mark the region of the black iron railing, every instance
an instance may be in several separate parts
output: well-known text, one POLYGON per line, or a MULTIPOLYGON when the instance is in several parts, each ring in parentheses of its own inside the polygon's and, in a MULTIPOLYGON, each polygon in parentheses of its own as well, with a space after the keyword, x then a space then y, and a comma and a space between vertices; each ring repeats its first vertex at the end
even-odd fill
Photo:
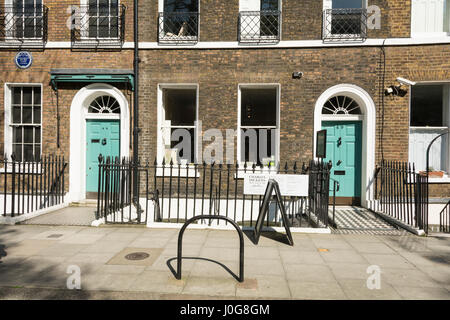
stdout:
POLYGON ((376 172, 375 181, 375 195, 380 204, 380 210, 384 213, 412 227, 421 229, 428 232, 428 210, 427 177, 415 172, 415 165, 410 163, 391 161, 382 161, 376 172))
POLYGON ((158 42, 162 44, 194 44, 198 42, 199 38, 199 12, 165 12, 159 13, 158 24, 158 42))
POLYGON ((0 7, 0 42, 4 43, 8 43, 12 45, 34 45, 41 46, 46 43, 47 39, 48 7, 41 5, 40 6, 24 7, 0 7))
POLYGON ((440 232, 450 233, 450 199, 449 201, 440 213, 440 232))
POLYGON ((16 160, 13 155, 10 162, 6 156, 2 161, 3 167, 0 172, 0 178, 2 189, 0 194, 2 203, 3 216, 9 216, 13 217, 25 214, 30 213, 64 203, 65 189, 65 170, 67 166, 64 157, 51 155, 32 161, 21 162, 16 160))
POLYGON ((328 163, 324 163, 320 161, 311 161, 309 169, 309 214, 313 213, 313 219, 316 218, 315 223, 319 226, 328 226, 328 217, 329 199, 330 193, 329 189, 330 183, 330 171, 331 167, 328 163))
POLYGON ((364 41, 367 37, 367 10, 363 9, 328 9, 323 11, 323 41, 364 41))
POLYGON ((125 19, 126 7, 123 5, 114 5, 112 3, 104 5, 81 5, 72 5, 72 16, 71 37, 72 47, 83 47, 90 48, 94 47, 105 48, 119 48, 123 45, 125 33, 125 19))
MULTIPOLYGON (((183 223, 193 216, 204 215, 221 215, 232 219, 241 226, 255 226, 263 195, 244 195, 244 174, 250 173, 308 174, 308 169, 304 164, 300 169, 297 164, 262 168, 254 166, 223 164, 182 164, 150 162, 135 164, 126 159, 99 158, 99 184, 97 218, 104 218, 107 223, 146 223, 149 218, 147 214, 150 207, 149 202, 153 202, 154 208, 153 222, 183 223), (133 177, 138 179, 137 195, 132 194, 133 177)), ((283 201, 291 226, 297 227, 314 225, 322 227, 328 224, 328 204, 329 168, 312 163, 313 169, 309 172, 311 187, 309 197, 299 197, 283 196, 283 201), (312 202, 308 211, 308 201, 312 202)), ((267 226, 282 226, 281 216, 278 207, 272 206, 265 222, 267 226)))
POLYGON ((252 43, 275 43, 280 41, 281 27, 281 11, 243 11, 239 13, 238 34, 238 42, 243 43, 249 42, 252 43))

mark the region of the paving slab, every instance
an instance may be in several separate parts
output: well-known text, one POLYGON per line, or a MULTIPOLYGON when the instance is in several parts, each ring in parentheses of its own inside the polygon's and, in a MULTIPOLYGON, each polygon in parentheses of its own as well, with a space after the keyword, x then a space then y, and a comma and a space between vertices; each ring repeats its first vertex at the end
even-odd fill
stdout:
POLYGON ((289 281, 289 288, 293 299, 316 300, 323 300, 348 299, 341 287, 337 281, 333 282, 328 282, 324 283, 315 281, 311 282, 300 281, 289 281))
POLYGON ((401 256, 394 254, 362 254, 365 259, 372 265, 376 265, 382 268, 385 267, 397 268, 414 269, 414 265, 412 264, 407 260, 401 256))
POLYGON ((428 288, 418 287, 402 286, 398 286, 394 285, 395 290, 405 299, 414 300, 450 300, 450 293, 447 289, 443 288, 428 288))
POLYGON ((331 270, 335 278, 339 280, 341 279, 366 280, 370 276, 367 271, 369 264, 346 263, 348 262, 342 263, 333 262, 327 264, 331 270))
POLYGON ((96 273, 96 274, 84 276, 81 279, 81 288, 84 290, 105 290, 128 291, 132 290, 132 286, 136 281, 138 275, 122 274, 102 274, 96 273))
POLYGON ((186 284, 181 292, 184 294, 199 294, 213 296, 236 296, 236 280, 232 278, 226 277, 222 278, 218 278, 196 277, 191 276, 186 280, 186 284))
POLYGON ((21 224, 30 225, 36 224, 37 225, 57 225, 90 226, 95 219, 95 207, 67 207, 50 213, 44 214, 40 216, 21 222, 21 224))
POLYGON ((245 272, 245 276, 249 276, 249 277, 253 278, 257 276, 285 276, 285 270, 282 263, 279 259, 246 259, 244 264, 245 272))
POLYGON ((288 281, 282 276, 275 276, 258 276, 252 277, 248 280, 255 281, 256 279, 256 286, 248 287, 244 285, 236 284, 236 296, 240 298, 265 298, 270 297, 270 299, 289 299, 292 297, 289 288, 288 281))
POLYGON ((320 253, 316 250, 317 251, 307 252, 301 252, 293 250, 280 250, 280 254, 281 260, 285 265, 290 264, 296 264, 317 265, 321 265, 326 264, 320 253))
POLYGON ((314 266, 310 265, 301 265, 289 264, 285 266, 286 277, 288 281, 293 281, 318 282, 325 283, 332 282, 332 283, 336 282, 334 275, 331 271, 329 267, 324 265, 318 265, 314 266))
POLYGON ((175 279, 173 275, 167 271, 161 271, 147 270, 137 276, 134 282, 130 285, 130 290, 135 291, 141 291, 158 293, 173 293, 180 294, 182 291, 186 283, 186 277, 184 277, 180 280, 175 279))
POLYGON ((400 286, 423 287, 442 287, 442 285, 429 276, 423 272, 419 270, 412 270, 400 268, 399 269, 393 268, 382 268, 381 271, 382 281, 388 283, 392 285, 400 286))
POLYGON ((395 254, 396 252, 386 244, 379 242, 369 242, 353 241, 349 241, 351 245, 357 252, 362 253, 372 253, 391 254, 395 254))
POLYGON ((366 280, 345 279, 343 280, 339 280, 339 284, 347 297, 352 300, 398 300, 403 299, 392 286, 388 284, 382 282, 380 288, 381 289, 369 289, 367 286, 366 280))
POLYGON ((358 253, 353 250, 349 250, 331 249, 328 251, 321 251, 320 254, 324 261, 329 263, 333 262, 342 263, 351 263, 362 264, 367 263, 367 261, 362 255, 358 253))

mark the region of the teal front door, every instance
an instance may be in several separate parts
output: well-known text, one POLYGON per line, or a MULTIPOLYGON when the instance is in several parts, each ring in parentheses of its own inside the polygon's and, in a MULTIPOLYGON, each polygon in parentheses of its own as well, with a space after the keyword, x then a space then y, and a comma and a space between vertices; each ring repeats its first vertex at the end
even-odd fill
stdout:
MULTIPOLYGON (((361 189, 362 135, 362 123, 359 121, 346 122, 348 121, 324 121, 321 128, 327 130, 327 155, 326 162, 332 161, 331 178, 338 181, 340 186, 339 191, 335 194, 338 198, 337 204, 347 204, 360 205, 361 189)), ((330 190, 333 190, 333 180, 330 180, 330 190)), ((329 196, 333 196, 332 191, 329 196)))
POLYGON ((87 120, 86 125, 86 192, 89 193, 98 191, 98 159, 100 153, 105 157, 109 156, 114 158, 120 156, 120 121, 116 120, 87 120))

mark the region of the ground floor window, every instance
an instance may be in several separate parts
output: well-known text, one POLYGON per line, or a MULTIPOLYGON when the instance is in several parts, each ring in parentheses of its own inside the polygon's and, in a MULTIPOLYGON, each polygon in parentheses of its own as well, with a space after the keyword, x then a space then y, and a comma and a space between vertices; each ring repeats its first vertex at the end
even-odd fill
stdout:
POLYGON ((31 161, 41 155, 41 107, 42 103, 41 94, 41 86, 18 86, 12 85, 8 87, 9 94, 6 101, 5 112, 6 125, 5 142, 5 147, 6 151, 13 155, 17 161, 31 161))
POLYGON ((160 110, 161 118, 161 127, 162 145, 159 147, 162 149, 163 157, 168 164, 171 160, 176 164, 194 163, 196 151, 196 139, 197 107, 197 88, 191 86, 181 87, 162 87, 162 110, 160 110))
POLYGON ((245 162, 249 165, 265 166, 269 165, 274 166, 278 159, 278 153, 279 127, 278 123, 279 105, 279 86, 240 86, 240 110, 239 129, 238 131, 240 144, 239 159, 241 163, 245 162))
MULTIPOLYGON (((416 85, 411 88, 410 127, 410 131, 409 160, 415 163, 417 170, 426 170, 426 153, 428 145, 436 136, 447 131, 450 125, 449 104, 450 99, 449 90, 450 85, 416 85)), ((445 136, 434 143, 430 153, 430 171, 440 171, 449 172, 450 167, 449 160, 449 138, 445 136)))

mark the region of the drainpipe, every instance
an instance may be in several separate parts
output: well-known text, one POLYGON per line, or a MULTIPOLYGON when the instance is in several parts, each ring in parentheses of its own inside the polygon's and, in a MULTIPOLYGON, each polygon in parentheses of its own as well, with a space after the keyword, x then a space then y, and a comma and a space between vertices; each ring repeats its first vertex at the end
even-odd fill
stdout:
MULTIPOLYGON (((139 50, 138 27, 138 0, 134 0, 134 53, 134 67, 134 100, 133 104, 134 108, 133 119, 133 161, 136 166, 138 162, 139 146, 139 131, 140 133, 139 124, 139 61, 139 50)), ((133 175, 133 192, 135 203, 138 203, 138 197, 137 193, 138 187, 137 174, 137 170, 134 170, 133 175)))

